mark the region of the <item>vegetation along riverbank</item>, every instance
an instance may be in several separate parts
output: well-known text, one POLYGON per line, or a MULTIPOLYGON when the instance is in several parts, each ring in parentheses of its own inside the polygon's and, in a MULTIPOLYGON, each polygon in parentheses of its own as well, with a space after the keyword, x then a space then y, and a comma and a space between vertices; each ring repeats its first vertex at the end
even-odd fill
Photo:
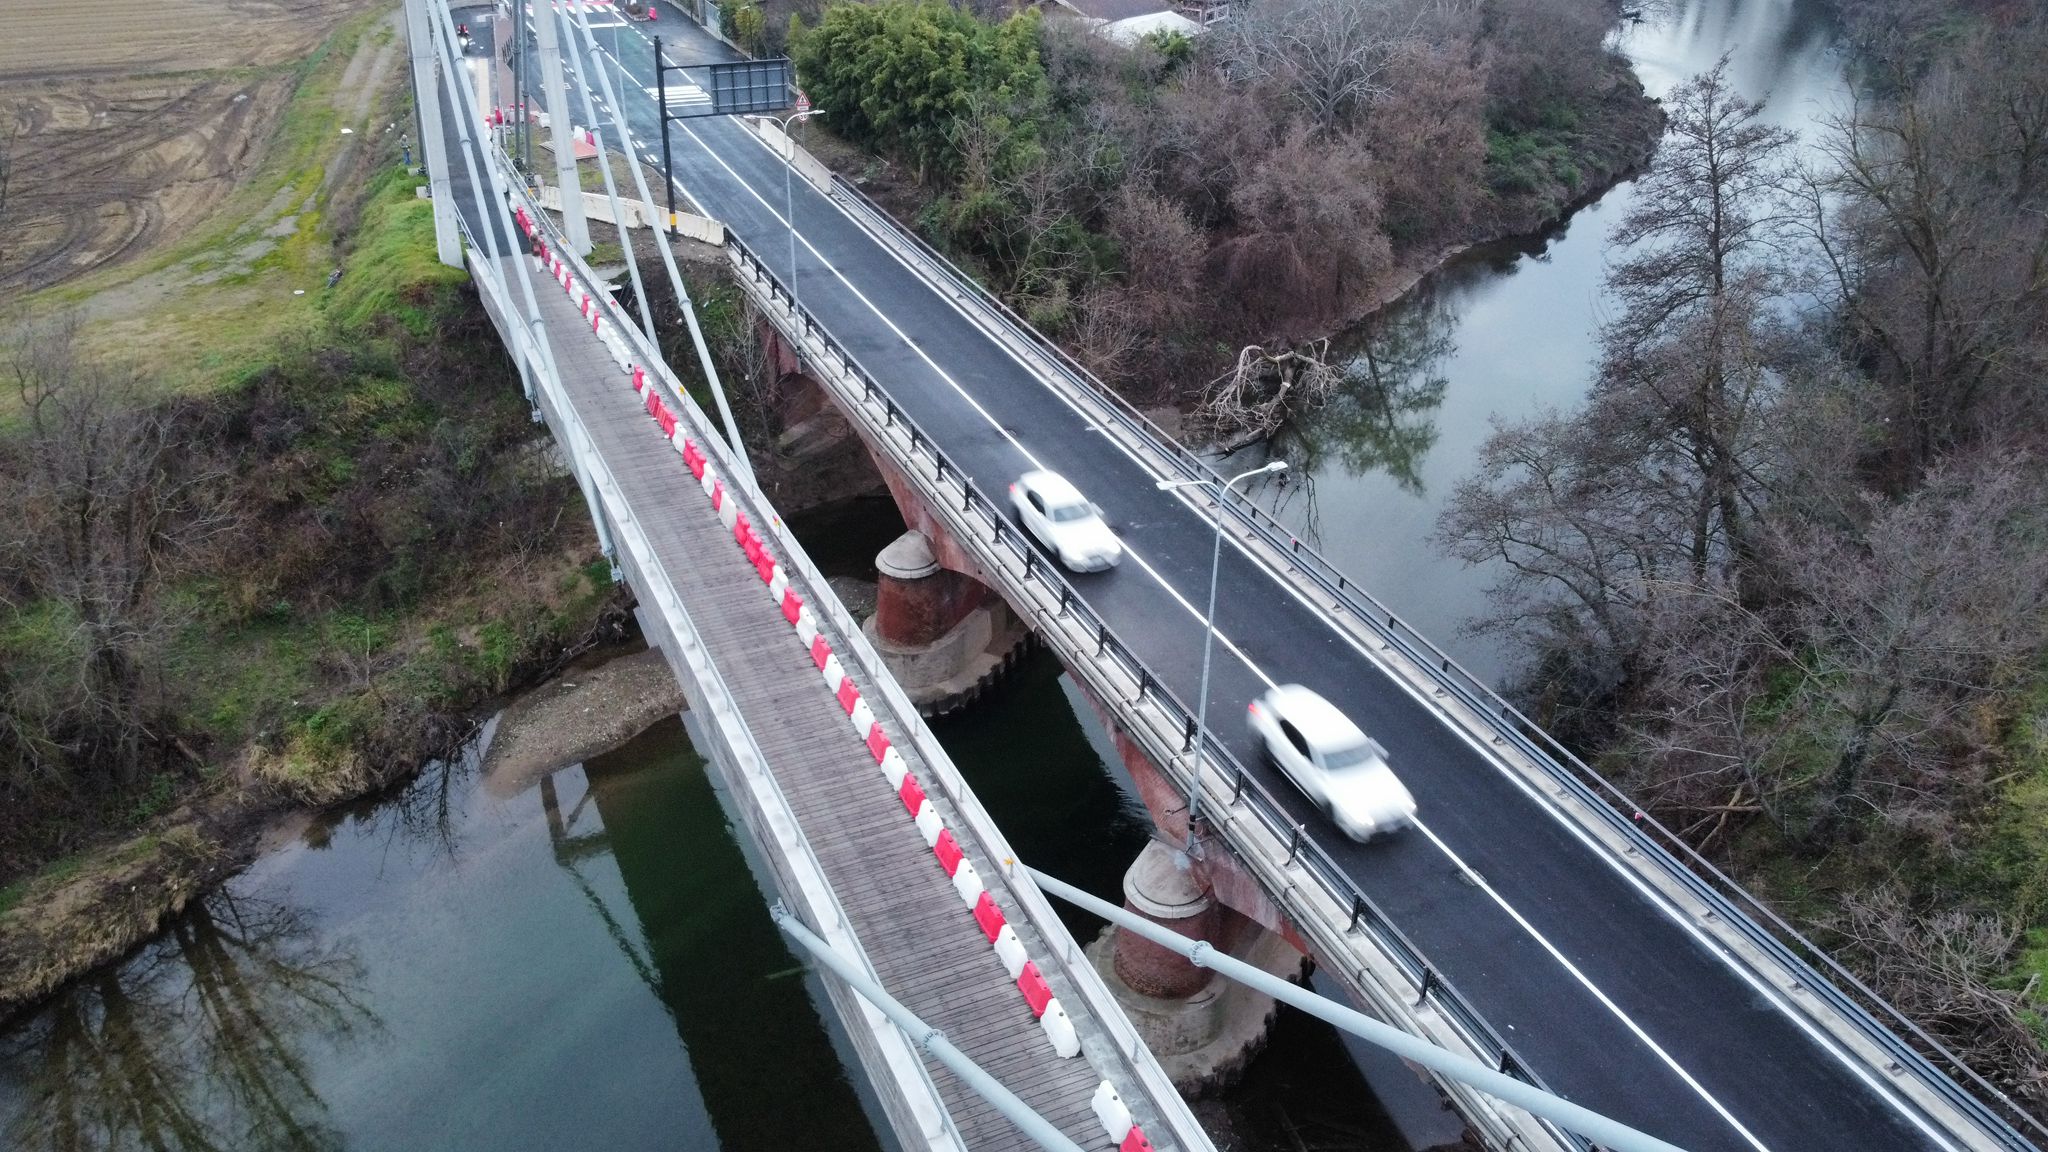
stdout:
POLYGON ((2043 980, 2048 971, 2048 527, 2048 411, 2041 385, 2048 349, 2048 20, 2038 7, 1858 2, 1841 5, 1856 54, 1851 99, 1822 113, 1810 144, 1773 125, 1715 69, 1680 86, 1668 102, 1673 128, 1612 235, 1607 286, 1613 300, 1584 404, 1498 427, 1437 525, 1443 552, 1497 572, 1492 612, 1473 624, 1520 639, 1535 656, 1520 693, 1541 720, 1632 791, 1645 808, 1847 962, 1877 992, 2038 1116, 2048 1116, 2043 980))
MULTIPOLYGON (((285 810, 326 807, 385 786, 469 737, 479 710, 587 648, 620 639, 628 622, 580 501, 462 273, 435 262, 430 211, 403 165, 409 112, 402 46, 387 12, 337 13, 309 54, 263 75, 280 92, 259 141, 218 177, 231 189, 180 233, 90 257, 90 272, 38 257, 19 271, 44 285, 5 317, 0 382, 0 723, 0 1017, 45 994, 69 975, 121 954, 248 857, 266 824, 285 810)), ((64 150, 32 135, 13 154, 10 212, 29 213, 66 175, 64 150)), ((150 66, 189 68, 195 40, 150 66)))

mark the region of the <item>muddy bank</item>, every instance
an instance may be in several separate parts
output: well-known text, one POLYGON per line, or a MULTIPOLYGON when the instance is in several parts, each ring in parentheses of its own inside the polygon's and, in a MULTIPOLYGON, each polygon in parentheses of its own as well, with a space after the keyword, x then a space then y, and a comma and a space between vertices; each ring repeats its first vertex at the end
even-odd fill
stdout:
POLYGON ((502 798, 524 790, 549 771, 597 756, 622 745, 664 718, 678 714, 685 706, 683 695, 663 655, 651 648, 578 671, 567 672, 513 701, 498 717, 481 769, 487 790, 502 798))

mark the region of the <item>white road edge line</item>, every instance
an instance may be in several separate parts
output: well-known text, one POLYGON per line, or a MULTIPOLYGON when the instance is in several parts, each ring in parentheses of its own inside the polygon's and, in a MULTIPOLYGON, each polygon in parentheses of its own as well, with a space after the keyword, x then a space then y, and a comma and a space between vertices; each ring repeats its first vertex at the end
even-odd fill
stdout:
MULTIPOLYGON (((1521 775, 1498 761, 1462 724, 1447 723, 1468 745, 1679 927, 1765 998, 1807 1036, 1930 1138, 1953 1150, 1957 1146, 1880 1081, 1778 993, 1706 935, 1688 917, 1592 839, 1580 825, 1539 794, 1521 775)), ((1754 1147, 1766 1148, 1726 1109, 1433 832, 1424 831, 1430 840, 1460 871, 1472 879, 1543 948, 1754 1147)), ((767 200, 686 124, 677 125, 774 218, 792 231, 813 256, 1034 467, 1043 467, 1037 458, 900 329, 767 200)), ((1231 535, 1231 546, 1275 581, 1343 641, 1378 667, 1378 658, 1261 557, 1231 535)), ((1087 424, 1089 414, 1004 343, 991 337, 990 341, 1087 424)), ((1207 618, 1127 543, 1125 552, 1197 622, 1207 625, 1207 618)), ((1252 674, 1271 688, 1276 682, 1219 629, 1216 637, 1252 674)), ((1382 669, 1385 676, 1430 711, 1430 701, 1403 677, 1382 669)), ((1146 474, 1161 479, 1148 463, 1114 437, 1105 437, 1146 474)), ((937 291, 932 293, 978 330, 981 325, 957 302, 937 291)), ((922 284, 930 283, 889 245, 877 244, 922 284)), ((820 194, 850 225, 865 232, 834 197, 820 194)), ((671 172, 668 179, 704 214, 703 205, 671 172)), ((1190 496, 1176 491, 1176 497, 1202 520, 1208 519, 1190 496)), ((747 134, 779 162, 786 163, 756 133, 747 134)), ((631 77, 631 70, 614 53, 600 49, 631 77)), ((629 29, 645 41, 644 31, 629 29)))
MULTIPOLYGON (((1959 1146, 1945 1133, 1936 1128, 1915 1108, 1902 1099, 1890 1085, 1878 1079, 1864 1062, 1853 1057, 1832 1037, 1825 1034, 1806 1014, 1787 1002, 1780 991, 1764 981, 1718 942, 1709 937, 1682 911, 1595 840, 1579 823, 1546 799, 1522 775, 1501 762, 1462 725, 1446 720, 1445 724, 1460 736, 1480 757, 1514 785, 1651 904, 1714 956, 1728 969, 1762 995, 1811 1040, 1924 1134, 1952 1152, 1960 1152, 1959 1146)), ((1327 616, 1314 601, 1274 569, 1268 561, 1231 534, 1226 534, 1233 549, 1266 574, 1342 640, 1376 667, 1381 663, 1365 645, 1327 616)), ((1032 365, 1023 361, 1005 342, 990 336, 984 330, 983 335, 1086 423, 1092 419, 1078 403, 1049 381, 1032 365)), ((1149 565, 1140 560, 1141 566, 1198 621, 1206 623, 1204 616, 1149 565)), ((1271 688, 1275 682, 1219 630, 1216 636, 1256 676, 1271 688)), ((1392 671, 1382 669, 1386 677, 1429 711, 1434 706, 1420 689, 1392 671)), ((1146 461, 1115 437, 1106 436, 1110 443, 1148 475, 1161 479, 1146 461)), ((981 324, 956 300, 944 293, 935 290, 931 293, 978 330, 981 324)), ((877 244, 918 281, 930 286, 924 276, 890 245, 877 244)), ((1202 521, 1211 520, 1194 498, 1180 489, 1173 494, 1202 521)), ((856 229, 866 231, 833 196, 819 194, 856 229)), ((1459 868, 1485 883, 1432 834, 1432 839, 1459 868)), ((751 186, 720 159, 720 164, 757 199, 762 199, 751 186)), ((975 404, 978 413, 1015 445, 1015 440, 975 404)), ((759 136, 750 133, 758 144, 780 163, 782 159, 759 136)), ((1555 949, 1531 927, 1528 932, 1555 955, 1555 949)), ((941 370, 939 375, 964 396, 964 390, 941 370)), ((1502 900, 1501 906, 1521 921, 1520 914, 1502 900)), ((806 238, 803 245, 824 260, 806 238)), ((781 221, 782 216, 769 205, 769 212, 781 221)), ((1126 544, 1126 551, 1136 559, 1138 554, 1126 544)), ((915 345, 911 345, 927 363, 931 363, 915 345)), ((875 305, 862 298, 872 311, 875 305)), ((1622 1018, 1633 1029, 1633 1022, 1622 1018)))
MULTIPOLYGON (((1429 839, 1455 867, 1472 879, 1513 921, 1583 986, 1640 1041, 1758 1152, 1771 1152, 1611 1000, 1565 958, 1563 954, 1438 838, 1428 833, 1429 839)), ((1036 468, 1043 465, 1008 430, 1001 427, 971 395, 838 270, 799 230, 795 234, 805 248, 978 414, 1036 468)), ((774 218, 789 228, 789 222, 694 131, 683 126, 701 150, 724 170, 774 218)), ((1125 553, 1196 620, 1207 625, 1205 617, 1127 544, 1125 553)), ((1275 682, 1219 630, 1218 639, 1250 671, 1270 687, 1275 682)), ((1138 465, 1157 478, 1140 460, 1138 465)))

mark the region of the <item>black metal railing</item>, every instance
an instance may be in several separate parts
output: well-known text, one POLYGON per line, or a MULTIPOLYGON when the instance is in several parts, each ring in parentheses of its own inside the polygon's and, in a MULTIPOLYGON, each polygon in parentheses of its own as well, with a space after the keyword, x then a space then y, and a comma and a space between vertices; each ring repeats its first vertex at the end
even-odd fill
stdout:
MULTIPOLYGON (((2016 1125, 2048 1138, 2048 1127, 1975 1071, 1826 952, 1635 803, 1627 795, 1355 583, 1268 511, 1236 491, 1228 491, 1224 507, 1328 596, 1432 677, 1440 688, 1486 719, 1498 745, 1514 747, 1637 849, 1647 863, 1665 872, 1792 975, 1807 990, 1826 1002, 1890 1057, 2016 1152, 2037 1152, 2016 1125), (1973 1093, 1935 1066, 1930 1055, 1977 1089, 1973 1093)), ((860 213, 908 243, 934 270, 1048 360, 1070 385, 1106 408, 1122 429, 1189 479, 1221 480, 1209 462, 1172 439, 1120 395, 841 176, 834 179, 835 191, 860 213)))
MULTIPOLYGON (((1165 713, 1173 730, 1194 733, 1195 713, 1153 675, 1139 657, 1073 588, 1055 566, 1047 564, 997 503, 991 501, 886 392, 863 366, 799 305, 771 270, 735 237, 728 235, 727 245, 747 274, 778 306, 788 311, 801 335, 820 342, 859 386, 862 400, 881 406, 883 427, 902 427, 913 451, 931 460, 935 478, 951 478, 963 488, 961 512, 980 520, 993 544, 1013 556, 1023 579, 1043 585, 1056 614, 1093 641, 1095 659, 1114 664, 1137 689, 1133 703, 1147 703, 1165 713)), ((1346 932, 1368 936, 1412 983, 1417 1007, 1428 1003, 1450 1020, 1474 1049, 1489 1056, 1516 1078, 1548 1091, 1542 1080, 1312 837, 1305 836, 1270 792, 1210 733, 1204 733, 1203 755, 1233 783, 1232 806, 1255 818, 1276 841, 1291 845, 1287 866, 1307 872, 1339 906, 1352 909, 1346 932)), ((1583 1138, 1551 1125, 1564 1142, 1583 1149, 1592 1148, 1583 1138)))

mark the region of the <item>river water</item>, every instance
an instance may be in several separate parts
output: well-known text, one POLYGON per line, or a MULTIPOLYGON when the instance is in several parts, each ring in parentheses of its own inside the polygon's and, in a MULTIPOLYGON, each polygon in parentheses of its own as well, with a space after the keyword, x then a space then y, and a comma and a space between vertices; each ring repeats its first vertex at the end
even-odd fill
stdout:
MULTIPOLYGON (((0 1034, 0 1146, 315 1149, 875 1149, 889 1145, 819 990, 767 920, 765 890, 682 723, 666 722, 622 748, 509 797, 480 786, 472 759, 435 767, 393 794, 330 816, 268 854, 131 958, 85 978, 0 1034)), ((1510 670, 1515 654, 1458 627, 1483 608, 1488 573, 1444 560, 1428 542, 1445 495, 1470 470, 1490 422, 1576 402, 1586 388, 1601 309, 1605 234, 1632 194, 1620 186, 1543 238, 1479 249, 1452 263, 1349 342, 1380 382, 1353 388, 1274 448, 1315 481, 1260 494, 1339 565, 1483 677, 1510 670)), ((1054 663, 1040 655, 974 711, 934 727, 1021 854, 1098 892, 1112 892, 1150 827, 1094 718, 1054 663)), ((1686 0, 1652 8, 1618 39, 1653 93, 1731 53, 1731 73, 1744 94, 1770 99, 1772 118, 1799 131, 1844 93, 1834 31, 1816 0, 1686 0)), ((1251 1150, 1305 1147, 1395 1152, 1408 1146, 1332 1032, 1289 1014, 1238 1091, 1203 1115, 1251 1150)), ((871 576, 873 553, 901 528, 886 507, 798 530, 827 570, 871 576)))
MULTIPOLYGON (((1497 574, 1491 566, 1466 567, 1440 554, 1430 541, 1438 515, 1457 482, 1471 474, 1492 424, 1576 405, 1590 381, 1607 300, 1602 288, 1610 229, 1626 212, 1635 188, 1623 183, 1543 236, 1487 245, 1462 255, 1342 343, 1354 352, 1354 383, 1322 410, 1268 444, 1245 450, 1217 466, 1253 467, 1271 453, 1312 476, 1313 484, 1265 484, 1255 496, 1356 581, 1482 679, 1496 683, 1514 670, 1519 655, 1493 636, 1465 634, 1464 624, 1487 611, 1486 588, 1497 574)), ((1729 54, 1729 76, 1740 94, 1766 103, 1766 118, 1806 137, 1816 129, 1814 118, 1842 105, 1847 92, 1837 30, 1821 0, 1651 0, 1642 20, 1616 35, 1650 93, 1659 97, 1729 54)))

